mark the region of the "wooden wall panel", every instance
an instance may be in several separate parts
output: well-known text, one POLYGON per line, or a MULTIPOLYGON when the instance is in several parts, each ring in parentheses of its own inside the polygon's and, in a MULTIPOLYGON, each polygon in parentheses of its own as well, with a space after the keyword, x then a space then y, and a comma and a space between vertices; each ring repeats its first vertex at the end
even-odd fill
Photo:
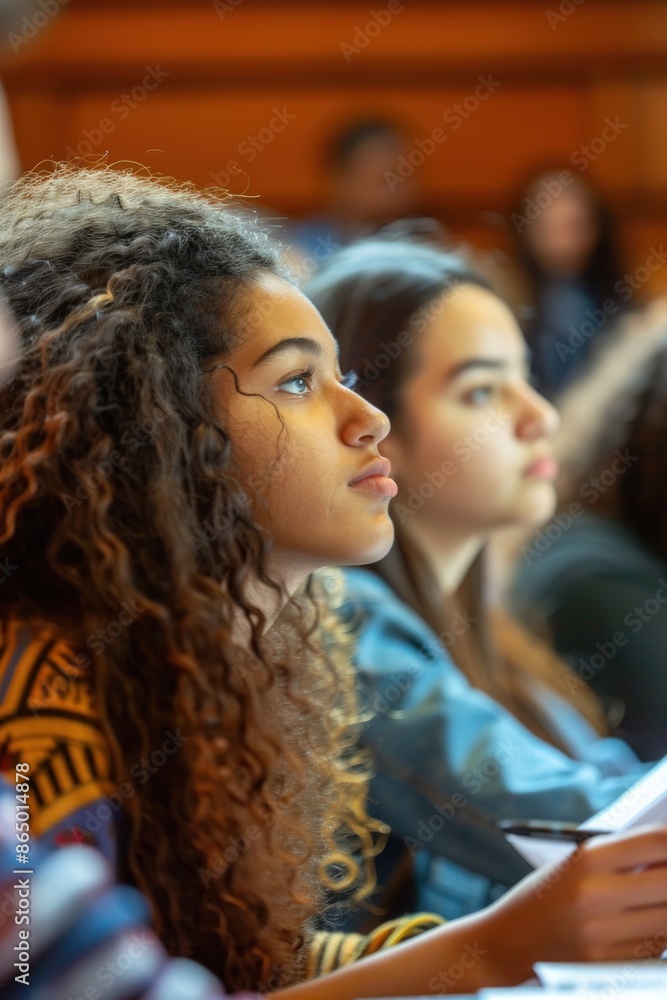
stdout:
POLYGON ((174 87, 168 79, 132 111, 111 88, 69 97, 63 103, 65 129, 54 145, 43 146, 39 130, 24 137, 33 157, 97 154, 108 150, 111 159, 136 158, 153 168, 208 184, 234 177, 233 161, 246 172, 228 183, 236 193, 260 194, 267 203, 301 213, 308 210, 322 193, 317 154, 333 122, 341 122, 365 109, 395 115, 408 124, 414 143, 428 139, 438 127, 446 137, 414 172, 428 190, 436 192, 439 201, 461 201, 469 206, 498 205, 528 161, 567 160, 587 134, 579 125, 580 99, 574 87, 548 87, 535 91, 504 84, 464 120, 453 109, 473 93, 461 87, 366 89, 363 103, 330 87, 308 92, 296 87, 256 88, 232 95, 174 87), (256 136, 265 147, 259 152, 247 143, 250 136, 256 136), (283 129, 275 132, 269 128, 272 119, 283 129), (525 127, 516 129, 519 120, 525 127))
MULTIPOLYGON (((425 205, 456 231, 487 247, 510 248, 512 236, 505 221, 516 184, 534 165, 569 161, 579 148, 600 136, 608 118, 630 124, 584 170, 614 202, 631 259, 640 263, 651 243, 667 237, 667 4, 662 0, 627 3, 587 0, 550 27, 546 12, 559 10, 559 3, 530 0, 507 2, 412 0, 361 48, 360 31, 387 2, 244 0, 221 19, 209 0, 70 0, 55 20, 6 60, 3 74, 24 167, 78 151, 145 163, 155 170, 206 185, 229 174, 233 191, 261 195, 261 203, 282 215, 302 215, 316 210, 324 191, 318 156, 324 137, 337 122, 366 112, 391 114, 405 121, 415 140, 427 138, 449 108, 472 93, 480 78, 490 75, 501 84, 457 130, 445 125, 447 140, 416 170, 425 190, 425 205), (267 126, 276 107, 296 116, 256 157, 241 144, 267 126), (123 112, 123 95, 140 86, 148 67, 159 67, 167 78, 129 113, 123 112), (228 166, 235 159, 244 172, 234 181, 228 166), (341 51, 343 43, 359 47, 359 52, 341 51)), ((664 280, 660 270, 650 288, 664 280)))
POLYGON ((646 185, 642 172, 641 143, 642 134, 641 115, 642 90, 645 85, 642 81, 605 80, 593 83, 581 93, 583 125, 586 135, 580 142, 591 151, 583 156, 587 167, 579 157, 577 165, 581 173, 590 174, 610 198, 629 198, 638 196, 646 185), (599 152, 598 140, 604 135, 611 136, 603 151, 599 152), (614 128, 609 127, 609 121, 614 122, 614 128))
POLYGON ((639 135, 638 142, 641 158, 641 180, 648 193, 667 198, 667 73, 661 81, 645 83, 641 90, 641 105, 638 111, 639 135))
POLYGON ((334 2, 268 3, 246 0, 221 20, 208 0, 193 0, 156 7, 149 3, 98 3, 94 0, 71 0, 52 25, 19 50, 15 68, 17 75, 30 69, 40 74, 54 68, 71 80, 78 80, 83 72, 96 80, 103 74, 157 60, 182 67, 190 76, 234 77, 249 71, 259 75, 311 72, 333 74, 343 83, 361 75, 409 70, 445 76, 497 72, 536 76, 568 69, 583 78, 601 70, 616 72, 630 68, 662 67, 667 45, 667 6, 659 0, 632 3, 588 0, 552 30, 545 12, 558 7, 558 0, 546 6, 541 0, 522 2, 425 2, 405 0, 402 13, 393 15, 386 26, 371 37, 372 11, 383 11, 387 4, 334 2), (343 52, 340 45, 356 43, 358 53, 343 52))

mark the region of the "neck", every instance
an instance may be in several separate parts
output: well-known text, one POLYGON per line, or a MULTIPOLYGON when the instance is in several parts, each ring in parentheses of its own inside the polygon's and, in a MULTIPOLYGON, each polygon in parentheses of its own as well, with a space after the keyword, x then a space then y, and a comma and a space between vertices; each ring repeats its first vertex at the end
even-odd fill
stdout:
POLYGON ((293 554, 286 556, 275 550, 267 561, 266 570, 269 579, 275 582, 276 587, 255 579, 248 579, 244 589, 244 596, 249 602, 262 609, 266 618, 265 632, 271 628, 292 596, 296 593, 310 574, 320 567, 320 564, 311 559, 295 560, 293 554))
POLYGON ((484 538, 479 535, 466 535, 448 530, 446 525, 426 523, 416 516, 406 521, 403 530, 408 537, 419 549, 435 576, 443 596, 452 595, 457 591, 470 567, 484 544, 484 538))

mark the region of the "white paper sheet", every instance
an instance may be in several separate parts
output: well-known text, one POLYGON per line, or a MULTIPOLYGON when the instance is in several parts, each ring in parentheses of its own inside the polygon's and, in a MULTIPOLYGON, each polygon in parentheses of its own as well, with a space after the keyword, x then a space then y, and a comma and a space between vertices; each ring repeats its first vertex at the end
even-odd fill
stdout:
POLYGON ((552 988, 567 989, 577 988, 587 990, 601 991, 606 987, 612 987, 614 994, 641 989, 661 990, 663 997, 667 997, 667 962, 660 960, 648 960, 643 962, 581 963, 545 963, 539 962, 534 965, 534 970, 543 986, 552 988))
MULTIPOLYGON (((612 831, 621 831, 652 823, 667 823, 667 756, 633 785, 614 802, 581 825, 582 829, 598 829, 612 831)), ((535 868, 565 859, 576 850, 576 844, 553 840, 509 835, 508 839, 522 856, 535 868)))
MULTIPOLYGON (((498 989, 485 989, 476 994, 477 1000, 608 1000, 607 992, 574 989, 570 990, 546 988, 533 988, 514 987, 498 989)), ((665 989, 648 989, 634 988, 627 991, 615 992, 609 995, 614 1000, 618 997, 622 1000, 665 1000, 665 989)))

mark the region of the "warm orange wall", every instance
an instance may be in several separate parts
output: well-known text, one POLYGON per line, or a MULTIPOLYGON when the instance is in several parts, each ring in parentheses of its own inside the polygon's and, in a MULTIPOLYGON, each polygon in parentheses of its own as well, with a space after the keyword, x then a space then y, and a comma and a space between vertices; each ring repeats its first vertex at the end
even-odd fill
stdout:
MULTIPOLYGON (((487 245, 508 245, 495 214, 507 210, 509 192, 532 165, 558 160, 578 171, 570 156, 601 134, 607 117, 629 125, 588 168, 617 206, 631 267, 642 263, 655 241, 667 240, 667 2, 655 2, 475 2, 456 3, 410 0, 363 49, 346 57, 340 46, 354 43, 356 30, 371 20, 371 10, 386 11, 387 0, 375 3, 218 1, 222 19, 211 2, 70 0, 55 20, 9 59, 4 74, 23 165, 29 167, 46 157, 63 158, 67 152, 109 152, 110 158, 140 161, 161 172, 205 184, 224 179, 229 161, 236 160, 246 173, 231 188, 257 195, 278 212, 302 215, 314 209, 321 194, 317 165, 318 145, 334 123, 362 112, 394 113, 411 123, 414 139, 423 139, 443 123, 443 113, 472 93, 481 74, 501 84, 457 130, 446 127, 447 139, 419 169, 432 209, 459 231, 487 245), (277 107, 295 116, 251 162, 243 140, 267 127, 277 107), (169 75, 131 111, 122 97, 141 84, 149 66, 169 75), (545 11, 558 9, 574 11, 551 28, 545 11)), ((667 265, 654 277, 651 289, 667 288, 667 265)))

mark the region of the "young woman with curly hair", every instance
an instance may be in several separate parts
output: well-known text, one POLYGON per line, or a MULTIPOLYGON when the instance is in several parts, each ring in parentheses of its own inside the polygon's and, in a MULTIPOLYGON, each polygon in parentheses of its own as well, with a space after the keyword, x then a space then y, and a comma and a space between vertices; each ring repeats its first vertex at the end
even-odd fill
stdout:
POLYGON ((388 550, 393 532, 386 506, 395 489, 377 449, 388 430, 387 418, 348 388, 338 366, 335 341, 310 303, 283 277, 277 253, 266 236, 219 201, 120 172, 62 170, 18 183, 0 209, 0 285, 16 317, 25 353, 14 375, 1 391, 0 557, 8 575, 2 589, 2 716, 5 768, 29 762, 33 830, 63 840, 95 838, 118 859, 119 877, 134 881, 149 898, 155 929, 170 953, 196 958, 221 977, 227 990, 284 988, 285 998, 337 998, 422 992, 431 978, 454 963, 464 990, 528 977, 533 959, 625 956, 666 923, 667 895, 654 875, 636 869, 665 860, 667 834, 661 829, 591 842, 548 890, 538 874, 483 914, 423 934, 395 949, 353 962, 438 920, 386 927, 369 939, 312 932, 326 883, 365 884, 370 876, 357 875, 351 853, 370 856, 372 825, 364 812, 365 763, 354 751, 355 702, 345 647, 341 656, 329 621, 336 598, 323 566, 376 560, 388 550), (352 962, 312 983, 316 974, 352 962))

